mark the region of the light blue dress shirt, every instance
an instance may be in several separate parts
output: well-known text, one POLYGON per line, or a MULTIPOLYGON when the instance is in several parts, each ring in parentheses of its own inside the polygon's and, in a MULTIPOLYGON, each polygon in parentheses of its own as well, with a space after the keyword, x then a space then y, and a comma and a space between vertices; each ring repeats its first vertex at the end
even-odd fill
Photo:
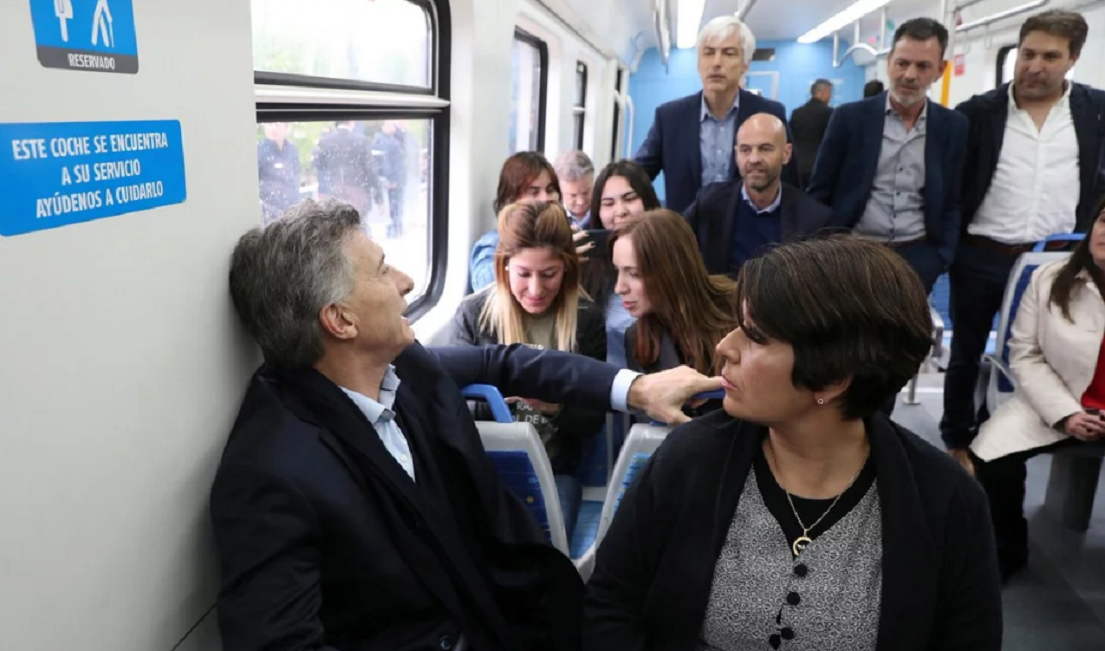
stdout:
POLYGON ((781 186, 778 188, 775 200, 770 205, 765 208, 761 209, 752 201, 747 191, 747 187, 742 183, 741 189, 742 199, 758 214, 772 213, 780 207, 782 198, 782 190, 781 186))
POLYGON ((739 91, 734 99, 734 104, 723 120, 719 120, 710 113, 704 94, 701 101, 700 122, 700 149, 702 160, 702 186, 730 180, 734 162, 734 147, 740 96, 739 91))
POLYGON ((415 477, 414 462, 408 442, 395 419, 395 413, 392 409, 400 382, 393 366, 389 365, 381 384, 378 401, 343 387, 339 387, 363 413, 375 430, 387 450, 414 481, 415 477))
MULTIPOLYGON (((378 401, 343 387, 338 386, 354 403, 362 412, 371 424, 387 450, 412 479, 415 480, 414 460, 407 439, 399 427, 392 409, 400 383, 394 367, 389 365, 382 382, 378 401)), ((612 384, 610 398, 612 410, 623 412, 628 412, 628 394, 632 383, 640 374, 623 368, 617 373, 612 384)))

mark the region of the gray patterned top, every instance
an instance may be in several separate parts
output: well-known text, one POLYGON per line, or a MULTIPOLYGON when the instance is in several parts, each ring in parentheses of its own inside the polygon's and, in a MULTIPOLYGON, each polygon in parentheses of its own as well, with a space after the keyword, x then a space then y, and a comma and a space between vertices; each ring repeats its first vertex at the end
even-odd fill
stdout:
POLYGON ((716 564, 710 598, 700 635, 699 651, 748 651, 773 648, 791 651, 872 651, 876 648, 881 599, 882 568, 881 513, 877 490, 873 483, 856 506, 809 545, 798 558, 794 558, 779 523, 766 506, 751 467, 735 515, 716 564))

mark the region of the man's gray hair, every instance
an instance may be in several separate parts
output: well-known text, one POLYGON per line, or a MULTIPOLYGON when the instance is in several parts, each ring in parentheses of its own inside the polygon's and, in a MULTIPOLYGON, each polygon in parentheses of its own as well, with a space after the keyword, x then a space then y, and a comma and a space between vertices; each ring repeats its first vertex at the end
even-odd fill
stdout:
POLYGON ((734 15, 724 15, 715 18, 708 22, 699 33, 696 46, 700 48, 706 43, 717 40, 725 40, 735 33, 739 34, 742 53, 745 65, 750 65, 756 48, 756 40, 750 28, 734 15))
POLYGON ((557 157, 553 166, 560 181, 577 182, 586 177, 594 175, 594 167, 593 163, 586 153, 578 150, 565 151, 557 157))
POLYGON ((259 345, 267 362, 277 367, 291 369, 309 367, 322 358, 323 350, 319 312, 325 305, 346 299, 353 290, 355 281, 353 264, 346 254, 345 245, 353 233, 362 228, 358 212, 349 204, 333 199, 318 201, 307 199, 289 208, 280 219, 263 229, 254 228, 241 237, 232 255, 229 281, 232 300, 243 324, 259 345))

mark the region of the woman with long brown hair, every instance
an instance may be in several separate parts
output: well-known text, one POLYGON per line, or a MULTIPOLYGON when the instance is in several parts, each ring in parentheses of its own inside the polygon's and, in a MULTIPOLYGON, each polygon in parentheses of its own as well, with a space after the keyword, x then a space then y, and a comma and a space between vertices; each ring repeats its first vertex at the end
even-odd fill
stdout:
MULTIPOLYGON (((498 188, 493 206, 496 216, 510 204, 524 201, 559 202, 561 194, 558 177, 553 167, 540 152, 519 152, 509 157, 504 163, 500 173, 498 188)), ((473 246, 469 264, 470 285, 473 291, 478 291, 492 284, 495 280, 493 261, 499 239, 497 227, 481 236, 473 246)))
MULTIPOLYGON (((593 193, 591 212, 593 224, 597 216, 602 229, 613 230, 627 219, 661 207, 646 171, 632 160, 621 160, 609 164, 601 170, 596 180, 593 193)), ((627 361, 624 356, 624 333, 634 320, 626 311, 614 291, 617 274, 609 258, 609 247, 600 251, 593 251, 587 254, 587 263, 584 267, 583 286, 591 298, 603 309, 606 321, 608 350, 607 361, 619 366, 625 366, 627 361)))
POLYGON ((1018 306, 1009 341, 1009 367, 1016 384, 1013 396, 996 409, 990 419, 983 423, 970 449, 976 455, 978 476, 989 498, 1001 572, 1004 580, 1025 566, 1028 555, 1028 531, 1023 509, 1027 459, 1066 446, 1100 444, 1105 440, 1105 199, 1097 207, 1096 218, 1089 232, 1068 258, 1038 266, 1018 306))
MULTIPOLYGON (((498 242, 493 260, 494 284, 469 296, 459 305, 452 334, 452 343, 472 345, 521 344, 582 354, 600 360, 606 358, 606 334, 602 311, 582 293, 580 286, 580 264, 567 214, 558 203, 523 202, 508 205, 499 213, 498 242)), ((542 437, 555 475, 569 539, 582 496, 582 486, 577 477, 583 441, 599 431, 606 415, 601 411, 565 405, 554 405, 523 398, 510 398, 516 420, 531 423, 542 437)))
MULTIPOLYGON (((714 355, 715 346, 738 324, 735 281, 723 275, 710 276, 700 255, 694 233, 684 219, 672 210, 659 209, 625 220, 610 237, 611 256, 617 275, 614 290, 626 311, 637 320, 626 332, 625 347, 627 366, 631 369, 649 373, 686 365, 708 375, 716 375, 722 360, 714 355)), ((719 407, 718 403, 699 408, 706 411, 719 407)))

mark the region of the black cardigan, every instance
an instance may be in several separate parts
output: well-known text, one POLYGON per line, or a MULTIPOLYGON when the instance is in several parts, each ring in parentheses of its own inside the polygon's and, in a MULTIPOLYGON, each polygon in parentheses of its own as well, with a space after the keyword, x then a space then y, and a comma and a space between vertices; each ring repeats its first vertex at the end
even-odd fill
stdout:
MULTIPOLYGON (((677 428, 670 434, 628 490, 599 549, 584 603, 584 651, 694 651, 708 603, 715 566, 764 430, 759 426, 734 420, 724 412, 717 412, 677 428)), ((979 485, 946 454, 878 414, 866 421, 882 514, 883 580, 877 647, 878 651, 999 651, 1002 637, 1000 581, 986 497, 979 485)))
MULTIPOLYGON (((598 432, 604 424, 606 412, 573 405, 564 405, 555 419, 556 431, 561 442, 559 454, 549 460, 555 474, 574 474, 582 457, 582 440, 598 432)), ((495 285, 465 297, 458 307, 450 336, 450 344, 479 346, 499 344, 496 333, 480 329, 479 316, 495 285)), ((589 300, 581 297, 578 306, 576 351, 571 351, 605 362, 607 351, 605 322, 602 310, 589 300)), ((474 415, 477 420, 490 420, 490 411, 483 405, 477 405, 474 415)))

